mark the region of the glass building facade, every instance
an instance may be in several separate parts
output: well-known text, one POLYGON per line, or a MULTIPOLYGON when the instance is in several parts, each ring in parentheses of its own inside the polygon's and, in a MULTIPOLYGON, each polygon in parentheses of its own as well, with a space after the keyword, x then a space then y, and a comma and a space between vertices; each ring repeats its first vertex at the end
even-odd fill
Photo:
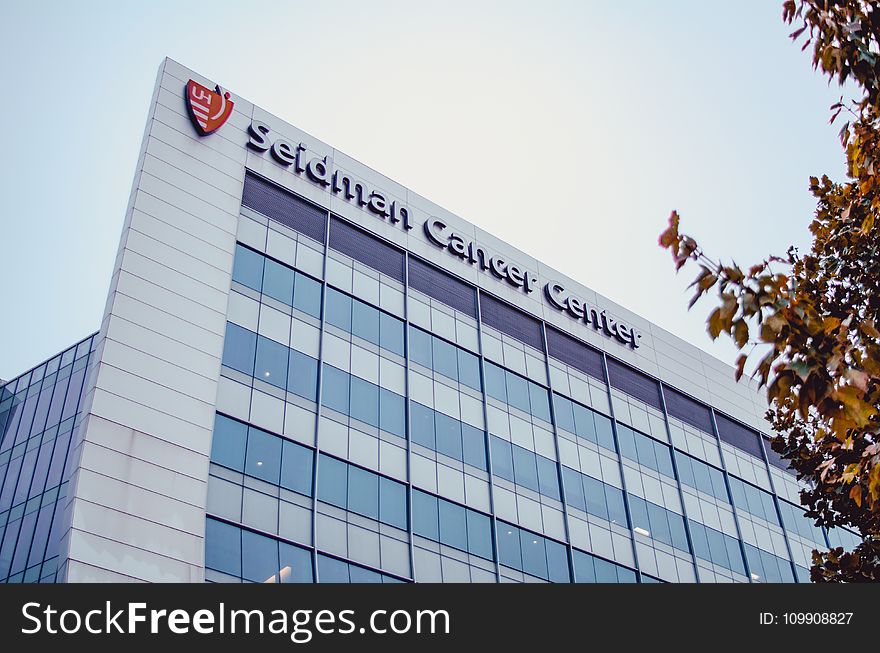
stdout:
POLYGON ((0 388, 0 580, 13 582, 140 581, 215 582, 805 582, 813 548, 854 545, 859 537, 840 528, 826 533, 802 516, 798 482, 768 445, 763 400, 755 388, 732 382, 734 370, 236 95, 228 123, 202 137, 193 128, 182 90, 190 78, 210 89, 214 84, 169 59, 160 69, 100 332, 0 388))

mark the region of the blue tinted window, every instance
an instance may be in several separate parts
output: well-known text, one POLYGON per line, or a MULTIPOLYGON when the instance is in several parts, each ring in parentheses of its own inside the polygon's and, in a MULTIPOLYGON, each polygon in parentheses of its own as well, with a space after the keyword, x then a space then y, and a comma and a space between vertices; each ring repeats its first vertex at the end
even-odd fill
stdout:
POLYGON ((280 559, 279 566, 280 571, 279 575, 281 583, 312 583, 314 580, 311 559, 311 555, 309 551, 280 541, 279 546, 280 559))
POLYGON ((347 465, 343 462, 325 455, 321 454, 318 473, 318 499, 342 508, 346 508, 348 490, 347 465))
POLYGON ((321 283, 304 275, 297 273, 295 276, 294 308, 320 319, 321 297, 321 283))
POLYGON ((402 484, 384 477, 380 477, 380 520, 395 527, 406 530, 407 526, 406 495, 406 487, 402 484))
POLYGON ((254 376, 262 381, 272 384, 282 389, 286 389, 287 381, 288 359, 288 348, 268 338, 258 335, 254 376))
POLYGON ((348 509, 370 518, 379 519, 379 477, 371 472, 349 465, 348 490, 348 509))
POLYGON ((484 366, 484 370, 486 387, 486 391, 489 396, 507 403, 506 376, 503 369, 487 361, 484 366))
POLYGON ((572 402, 554 393, 553 397, 555 418, 557 427, 565 430, 571 433, 577 433, 574 419, 572 402))
POLYGON ((508 402, 512 406, 527 413, 530 413, 530 407, 528 382, 523 378, 511 373, 506 373, 508 402))
POLYGON ((576 583, 592 583, 601 582, 597 578, 594 562, 594 557, 590 555, 577 550, 572 550, 572 561, 574 569, 576 583))
POLYGON ((246 580, 261 583, 269 581, 278 582, 279 565, 278 550, 278 544, 276 540, 261 536, 246 530, 242 530, 242 577, 246 580))
POLYGON ((354 565, 350 565, 349 568, 351 583, 383 583, 382 576, 383 574, 354 565))
POLYGON ((289 441, 283 441, 281 476, 281 486, 304 495, 311 495, 313 456, 312 450, 289 441))
POLYGON ((263 283, 263 293, 287 305, 292 305, 294 285, 294 271, 289 268, 267 258, 265 264, 263 283))
POLYGON ((430 335, 419 329, 412 327, 410 329, 409 345, 410 350, 409 354, 412 361, 428 368, 433 368, 432 357, 432 339, 430 335))
POLYGON ((247 474, 274 484, 278 485, 280 477, 281 449, 282 439, 254 427, 249 427, 245 472, 247 474))
POLYGON ((548 578, 547 558, 544 538, 521 530, 520 535, 521 540, 523 565, 522 569, 525 573, 542 578, 548 578))
POLYGON ((550 423, 551 420, 548 391, 544 388, 532 382, 529 382, 529 391, 531 410, 531 414, 550 423))
POLYGON ((438 338, 433 338, 432 348, 433 352, 433 364, 434 370, 452 379, 458 380, 456 347, 438 338))
POLYGON ((342 561, 319 554, 317 557, 319 579, 321 583, 350 583, 349 570, 349 565, 342 561))
POLYGON ((326 321, 335 326, 348 332, 351 332, 352 316, 352 301, 350 297, 328 286, 326 296, 326 321))
POLYGON ((411 418, 411 438, 414 443, 436 450, 434 428, 434 411, 416 402, 411 402, 410 406, 411 418))
POLYGON ((404 323, 400 320, 383 312, 380 315, 380 346, 401 356, 404 356, 404 323))
POLYGON ((440 538, 440 542, 449 546, 463 550, 467 550, 467 530, 465 512, 465 508, 440 499, 439 504, 440 538))
POLYGON ((403 397, 384 388, 379 388, 380 396, 380 428, 401 437, 405 437, 405 403, 403 397))
POLYGON ((571 580, 566 546, 550 540, 546 540, 546 548, 548 571, 548 580, 557 583, 567 583, 571 580))
POLYGON ((436 497, 413 489, 412 498, 413 532, 417 535, 439 542, 439 530, 438 501, 436 497))
POLYGON ((483 431, 463 422, 462 425, 463 457, 465 463, 484 470, 487 470, 486 450, 485 435, 483 431))
POLYGON ((653 470, 658 471, 658 467, 656 457, 653 440, 636 432, 634 435, 637 453, 637 462, 653 470))
POLYGON ((237 577, 241 577, 241 544, 240 529, 236 527, 211 519, 206 519, 205 547, 206 567, 237 577))
POLYGON ((609 519, 607 503, 605 497, 605 484, 598 480, 586 475, 582 475, 582 480, 584 489, 586 504, 586 511, 590 514, 607 520, 609 519))
POLYGON ((498 522, 498 538, 499 558, 500 564, 516 569, 522 570, 522 554, 520 542, 520 529, 502 522, 498 522))
POLYGON ((471 510, 467 510, 468 550, 473 554, 488 559, 493 559, 491 528, 491 519, 487 516, 471 510))
POLYGON ((461 424, 456 420, 439 412, 435 412, 435 425, 437 452, 449 456, 458 460, 462 460, 461 424))
POLYGON ((317 360, 313 358, 295 350, 290 350, 288 366, 288 382, 287 391, 313 401, 317 399, 317 360))
POLYGON ((650 527, 651 537, 672 546, 672 539, 666 512, 663 508, 648 501, 647 505, 650 527))
POLYGON ((379 427, 379 397, 378 386, 361 379, 356 376, 351 376, 351 396, 350 400, 351 404, 350 414, 352 418, 357 419, 372 426, 379 427))
POLYGON ((226 333, 224 341, 223 364, 231 368, 248 375, 253 375, 257 336, 256 334, 237 325, 227 322, 226 333))
POLYGON ((350 377, 347 373, 326 364, 323 371, 323 381, 322 404, 336 411, 344 414, 348 414, 349 408, 349 381, 350 377))
POLYGON ((596 439, 598 444, 603 447, 612 451, 616 450, 615 449, 612 423, 610 419, 594 412, 593 416, 596 430, 596 439))
POLYGON ((557 466, 555 462, 542 456, 536 456, 540 493, 559 500, 560 496, 558 479, 557 466))
POLYGON ((631 460, 638 461, 638 454, 635 441, 635 433, 630 429, 622 425, 618 424, 618 441, 621 455, 631 460))
POLYGON ((211 461, 238 471, 244 471, 246 439, 247 441, 247 425, 218 414, 215 419, 211 456, 211 461))
POLYGON ((459 379, 461 383, 476 390, 481 391, 479 359, 474 355, 462 349, 457 349, 459 379))
POLYGON ((493 473, 500 477, 510 481, 514 481, 514 476, 513 461, 510 443, 494 436, 490 436, 490 442, 492 459, 493 473))
POLYGON ((380 342, 380 316, 378 310, 355 299, 352 303, 352 333, 357 336, 379 346, 380 342))
POLYGON ((563 481, 565 486, 566 498, 566 503, 571 507, 586 511, 586 507, 584 491, 581 474, 573 469, 563 466, 562 469, 563 481))
POLYGON ((598 442, 593 411, 579 404, 573 404, 573 410, 576 432, 579 437, 595 443, 598 442))
POLYGON ((512 448, 515 482, 518 484, 535 491, 539 491, 535 454, 514 444, 512 448))
POLYGON ((608 508, 608 516, 610 521, 618 524, 624 527, 628 526, 623 494, 621 490, 605 483, 604 491, 605 489, 606 504, 608 508))
POLYGON ((264 257, 257 253, 240 245, 236 245, 233 272, 233 280, 251 288, 259 292, 262 286, 264 257))

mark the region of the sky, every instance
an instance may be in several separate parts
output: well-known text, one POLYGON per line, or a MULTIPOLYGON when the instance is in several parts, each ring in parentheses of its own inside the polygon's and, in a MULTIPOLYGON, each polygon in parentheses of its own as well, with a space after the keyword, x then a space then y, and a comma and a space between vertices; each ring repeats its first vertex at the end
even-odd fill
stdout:
POLYGON ((681 213, 685 232, 696 235, 708 253, 746 265, 795 245, 807 249, 814 202, 806 188, 811 174, 843 179, 844 159, 828 109, 841 93, 811 68, 810 55, 791 43, 781 17, 781 0, 695 1, 376 2, 52 2, 5 0, 0 5, 0 261, 4 274, 0 320, 0 378, 10 379, 99 328, 156 75, 164 56, 171 57, 728 363, 736 354, 728 341, 711 342, 705 331, 706 302, 687 312, 689 271, 676 275, 669 254, 658 247, 657 238, 673 208, 681 213))

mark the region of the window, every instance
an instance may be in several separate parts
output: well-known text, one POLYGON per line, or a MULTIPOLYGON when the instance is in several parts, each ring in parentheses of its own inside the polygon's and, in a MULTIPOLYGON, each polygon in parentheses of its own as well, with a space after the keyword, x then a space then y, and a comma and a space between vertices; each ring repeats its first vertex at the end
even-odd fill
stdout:
POLYGON ((380 345, 380 312, 376 309, 364 303, 357 300, 352 300, 352 334, 376 345, 380 345))
POLYGON ((248 430, 248 439, 245 466, 245 473, 249 475, 277 485, 279 484, 280 478, 282 439, 252 426, 248 430))
POLYGON ((516 408, 550 423, 549 393, 545 388, 514 373, 486 361, 485 365, 486 385, 487 394, 516 408))
POLYGON ((256 350, 257 334, 232 323, 227 322, 222 361, 224 365, 250 376, 253 375, 256 350))
POLYGON ((683 517, 662 507, 642 499, 633 495, 629 495, 629 502, 631 513, 633 530, 640 534, 686 552, 690 552, 683 517))
POLYGON ((380 336, 380 340, 378 344, 383 348, 393 352, 400 356, 404 356, 404 322, 384 312, 379 312, 380 320, 379 330, 380 336))
POLYGON ((576 583, 636 583, 636 573, 632 570, 573 548, 572 557, 576 583))
POLYGON ((350 416, 355 419, 376 427, 379 427, 379 387, 356 376, 351 376, 350 416))
POLYGON ((327 288, 327 322, 350 333, 355 336, 401 356, 404 355, 404 324, 401 320, 378 309, 332 288, 327 288))
POLYGON ((794 576, 789 561, 778 557, 768 552, 746 543, 744 545, 752 580, 756 582, 767 583, 794 583, 794 576))
POLYGON ((245 451, 247 436, 247 425, 219 414, 216 415, 212 442, 211 461, 239 472, 244 471, 245 451))
POLYGON ((243 529, 241 536, 242 560, 242 579, 258 583, 276 582, 279 571, 278 541, 243 529))
POLYGON ((415 443, 483 470, 487 469, 485 445, 485 432, 479 429, 415 402, 411 402, 412 440, 415 443))
POLYGON ((424 492, 413 489, 413 530, 414 534, 472 554, 486 559, 493 560, 491 529, 491 519, 486 515, 424 492))
POLYGON ((322 404, 333 410, 347 415, 349 411, 349 375, 345 372, 336 368, 325 364, 323 372, 323 383, 322 404))
POLYGON ((232 276, 233 280, 259 292, 262 288, 264 256, 237 243, 234 261, 233 274, 232 276))
POLYGON ((471 353, 410 325, 410 360, 480 392, 482 388, 480 380, 479 358, 471 353))
POLYGON ((298 272, 295 275, 294 308, 312 316, 319 320, 321 316, 321 295, 322 287, 321 283, 298 272))
POLYGON ((279 567, 278 582, 285 583, 310 583, 314 582, 311 557, 311 553, 307 550, 284 542, 279 542, 279 567))
POLYGON ((205 548, 206 567, 237 577, 241 577, 241 545, 240 530, 236 527, 208 518, 206 522, 205 548))
POLYGON ((379 387, 379 427, 383 430, 397 435, 402 438, 406 438, 405 417, 405 402, 403 397, 389 390, 379 387))
POLYGON ((319 483, 319 499, 336 506, 402 529, 407 529, 406 489, 403 484, 321 453, 318 477, 319 483))
POLYGON ((316 359, 295 350, 290 350, 288 364, 288 391, 292 393, 312 401, 317 401, 317 376, 318 364, 316 359))
POLYGON ((556 462, 539 455, 531 451, 513 444, 495 436, 490 437, 493 465, 493 473, 497 476, 534 491, 559 500, 560 496, 556 462))
POLYGON ((565 545, 507 523, 498 521, 499 556, 501 564, 552 582, 570 582, 571 578, 568 563, 568 555, 565 545))
POLYGON ((280 486, 304 495, 311 496, 313 457, 313 453, 310 449, 284 439, 282 451, 281 479, 280 486))
POLYGON ((713 496, 718 499, 730 504, 723 472, 700 461, 675 450, 675 456, 680 480, 684 485, 713 496))
POLYGON ((745 574, 743 559, 738 540, 693 520, 688 520, 689 529, 691 534, 695 555, 699 558, 710 562, 740 574, 745 574))
POLYGON ((615 451, 611 420, 604 416, 561 395, 554 394, 553 398, 555 415, 558 427, 592 443, 597 444, 611 451, 615 451))
POLYGON ((563 465, 562 470, 566 491, 566 498, 568 505, 610 522, 615 523, 625 528, 627 527, 627 520, 623 494, 621 490, 592 477, 588 476, 563 465))
POLYGON ((334 289, 328 287, 326 294, 326 322, 347 332, 351 332, 352 326, 352 300, 349 296, 334 289))
POLYGON ((263 280, 263 293, 274 299, 287 305, 292 305, 294 290, 294 271, 290 268, 270 259, 266 259, 265 264, 263 280))
POLYGON ((287 388, 288 356, 289 349, 285 346, 263 336, 258 336, 256 352, 256 364, 254 377, 283 389, 287 388))
POLYGON ((773 498, 771 495, 733 476, 729 477, 731 490, 736 507, 745 511, 772 524, 780 525, 773 498))
POLYGON ((675 478, 670 448, 663 444, 624 425, 618 423, 618 437, 621 455, 659 473, 671 478, 675 478))

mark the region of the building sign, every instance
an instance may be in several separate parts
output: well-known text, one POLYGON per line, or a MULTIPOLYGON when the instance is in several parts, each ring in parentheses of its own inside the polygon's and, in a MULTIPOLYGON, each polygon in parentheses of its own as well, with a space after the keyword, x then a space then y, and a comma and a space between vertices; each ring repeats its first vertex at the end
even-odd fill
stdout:
POLYGON ((193 124, 200 136, 205 136, 219 129, 227 120, 232 113, 234 104, 230 97, 229 92, 225 92, 217 85, 215 92, 191 79, 185 85, 185 96, 187 109, 193 124))
MULTIPOLYGON (((269 126, 259 121, 253 121, 248 128, 248 147, 260 153, 269 152, 275 161, 295 174, 376 216, 408 230, 413 229, 413 215, 411 209, 395 200, 389 200, 379 189, 373 188, 340 169, 334 169, 326 156, 309 156, 307 146, 303 143, 294 144, 282 138, 275 138, 269 126)), ((464 261, 529 295, 541 287, 537 274, 514 263, 457 233, 440 218, 430 216, 422 226, 426 240, 464 261)), ((634 349, 638 348, 642 336, 636 329, 608 315, 605 310, 594 306, 566 290, 561 283, 551 281, 544 285, 544 299, 550 306, 591 327, 596 331, 634 349)))

